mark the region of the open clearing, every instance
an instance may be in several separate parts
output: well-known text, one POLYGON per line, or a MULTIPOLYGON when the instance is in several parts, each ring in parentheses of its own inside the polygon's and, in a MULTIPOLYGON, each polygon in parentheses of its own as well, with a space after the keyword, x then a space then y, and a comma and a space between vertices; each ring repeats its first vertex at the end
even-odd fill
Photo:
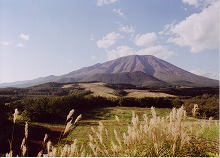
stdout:
MULTIPOLYGON (((116 97, 118 96, 114 95, 114 89, 110 88, 105 86, 105 83, 79 83, 79 86, 86 89, 87 90, 89 90, 93 92, 92 95, 94 96, 111 97, 116 97)), ((137 98, 150 97, 175 97, 174 95, 166 94, 167 93, 155 92, 150 92, 146 90, 127 89, 126 89, 124 90, 129 93, 128 94, 126 97, 133 97, 137 98)), ((69 87, 72 85, 65 85, 65 87, 69 87)))
POLYGON ((87 90, 89 90, 93 92, 92 95, 96 96, 109 97, 117 97, 113 94, 114 90, 114 89, 109 88, 104 85, 104 83, 79 83, 79 86, 86 89, 87 90))
POLYGON ((166 94, 167 93, 155 92, 150 92, 146 90, 136 90, 130 89, 125 91, 128 92, 127 98, 128 97, 142 98, 145 97, 175 97, 174 95, 166 94))

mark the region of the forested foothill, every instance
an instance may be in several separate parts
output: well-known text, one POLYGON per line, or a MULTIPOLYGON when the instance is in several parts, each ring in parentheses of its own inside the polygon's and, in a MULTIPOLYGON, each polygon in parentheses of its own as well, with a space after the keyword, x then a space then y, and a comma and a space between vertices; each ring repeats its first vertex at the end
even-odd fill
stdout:
POLYGON ((129 84, 106 84, 104 85, 115 90, 114 92, 116 97, 110 98, 89 95, 93 93, 92 92, 81 87, 76 83, 72 83, 71 87, 63 88, 65 84, 52 82, 48 83, 26 88, 4 88, 0 89, 0 111, 1 123, 10 119, 10 115, 16 107, 22 113, 22 119, 30 121, 41 122, 46 122, 57 123, 65 121, 65 115, 69 110, 74 109, 79 113, 83 113, 86 119, 88 112, 97 108, 120 106, 131 107, 142 107, 171 108, 175 107, 178 108, 183 105, 188 112, 192 109, 194 104, 198 104, 199 108, 198 117, 205 118, 213 117, 218 120, 219 116, 219 93, 218 88, 203 87, 191 88, 180 88, 174 87, 167 89, 162 88, 160 89, 150 89, 146 87, 139 87, 129 84), (175 97, 152 97, 137 98, 123 97, 128 94, 123 90, 128 89, 144 89, 144 88, 156 93, 159 92, 164 92, 177 96, 175 97))

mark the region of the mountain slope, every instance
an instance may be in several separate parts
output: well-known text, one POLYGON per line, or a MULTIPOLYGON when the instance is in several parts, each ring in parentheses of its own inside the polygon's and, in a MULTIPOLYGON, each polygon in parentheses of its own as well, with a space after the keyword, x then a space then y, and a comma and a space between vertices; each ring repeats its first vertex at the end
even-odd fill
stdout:
MULTIPOLYGON (((139 71, 156 78, 157 79, 170 84, 172 85, 176 85, 199 86, 217 86, 219 85, 219 81, 200 76, 191 73, 175 66, 165 61, 155 57, 151 55, 132 55, 130 56, 122 57, 117 59, 106 62, 102 64, 97 64, 93 66, 84 68, 81 69, 62 76, 64 78, 82 78, 77 81, 83 80, 81 81, 87 81, 86 79, 81 79, 84 78, 93 75, 93 81, 94 79, 94 75, 97 74, 111 74, 127 72, 134 72, 139 71)), ((90 81, 90 79, 87 80, 90 81)), ((101 80, 96 80, 99 81, 101 80)), ((104 79, 103 82, 105 81, 104 79)))
POLYGON ((152 76, 147 74, 140 71, 134 71, 136 72, 131 72, 113 73, 114 74, 106 73, 102 73, 96 74, 86 77, 81 80, 83 82, 91 82, 95 81, 108 83, 117 84, 123 83, 124 84, 131 84, 141 86, 152 86, 156 87, 161 86, 167 86, 167 83, 161 81, 152 76))
MULTIPOLYGON (((131 83, 135 85, 145 85, 149 86, 160 85, 186 86, 195 87, 195 86, 206 87, 204 86, 210 87, 219 86, 219 81, 196 75, 175 66, 165 61, 155 57, 151 55, 133 55, 129 56, 123 57, 103 63, 99 63, 92 66, 82 68, 64 75, 58 76, 50 76, 29 81, 11 84, 7 84, 7 86, 29 86, 49 82, 59 82, 63 83, 70 82, 80 82, 97 81, 111 83, 131 83)), ((1 88, 4 85, 0 85, 1 88)))

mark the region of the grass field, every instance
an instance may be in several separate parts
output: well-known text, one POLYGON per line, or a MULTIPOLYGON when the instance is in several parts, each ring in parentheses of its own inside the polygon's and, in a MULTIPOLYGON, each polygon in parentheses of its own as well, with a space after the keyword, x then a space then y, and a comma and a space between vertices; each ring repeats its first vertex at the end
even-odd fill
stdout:
MULTIPOLYGON (((198 157, 203 156, 219 156, 219 120, 206 120, 189 117, 185 115, 184 109, 152 108, 124 107, 107 107, 100 109, 96 109, 85 114, 87 119, 82 119, 75 125, 68 127, 70 131, 66 133, 67 123, 68 121, 61 124, 53 124, 29 122, 28 129, 22 121, 23 120, 18 121, 13 128, 15 140, 13 150, 14 154, 21 156, 20 151, 20 144, 26 132, 23 131, 28 130, 28 138, 26 138, 25 145, 23 145, 26 156, 36 156, 41 151, 47 155, 43 156, 128 156, 151 156, 155 157, 172 156, 190 156, 194 156, 198 157), (48 139, 44 140, 44 134, 49 134, 48 139)), ((9 133, 12 128, 6 129, 9 133)), ((17 119, 22 119, 21 117, 17 117, 17 119)))
MULTIPOLYGON (((66 140, 71 141, 72 139, 72 141, 76 138, 77 138, 79 143, 84 143, 88 141, 89 139, 89 134, 91 134, 91 127, 97 128, 99 124, 100 121, 104 124, 111 134, 112 132, 113 134, 114 129, 118 130, 121 134, 127 130, 127 126, 131 123, 132 111, 134 111, 137 115, 141 116, 146 113, 148 117, 151 117, 151 112, 150 108, 127 107, 110 107, 108 108, 98 109, 98 110, 90 112, 89 115, 94 116, 96 117, 95 118, 91 120, 83 120, 83 119, 79 122, 79 126, 76 127, 69 135, 69 136, 61 142, 65 142, 66 140), (118 117, 120 121, 118 123, 116 120, 116 116, 118 117)), ((156 109, 158 116, 165 116, 170 114, 171 109, 167 109, 165 108, 163 109, 156 109)))
MULTIPOLYGON (((79 86, 84 88, 93 92, 92 95, 94 96, 111 97, 116 97, 118 96, 114 95, 114 89, 107 87, 106 87, 104 83, 79 83, 79 86)), ((175 97, 174 95, 166 94, 167 93, 155 92, 151 92, 144 90, 129 89, 125 89, 125 91, 129 94, 125 97, 143 98, 144 97, 175 97)), ((71 85, 66 85, 63 87, 67 88, 72 86, 71 85)))
MULTIPOLYGON (((155 117, 160 120, 164 119, 168 119, 172 109, 165 109, 167 108, 159 109, 155 109, 156 113, 155 112, 156 116, 152 115, 152 108, 125 107, 110 107, 92 111, 86 115, 93 117, 93 119, 82 120, 78 122, 77 126, 76 126, 70 130, 69 134, 64 137, 59 141, 59 135, 63 132, 65 128, 65 124, 30 123, 30 129, 29 135, 35 135, 37 134, 34 128, 38 129, 45 129, 53 145, 56 146, 57 150, 67 150, 68 144, 72 147, 77 141, 77 151, 75 156, 80 156, 81 151, 82 147, 86 152, 85 156, 107 156, 106 153, 98 153, 101 155, 95 155, 91 150, 88 144, 91 143, 91 139, 96 141, 96 148, 104 150, 103 145, 105 148, 109 148, 110 155, 115 156, 143 156, 143 153, 136 152, 128 153, 124 155, 122 151, 116 153, 111 150, 113 150, 112 146, 116 146, 118 139, 123 140, 123 134, 128 132, 128 128, 132 128, 135 118, 139 120, 139 124, 134 128, 141 128, 142 124, 146 121, 146 116, 150 120, 155 117), (102 134, 103 144, 99 144, 99 134, 102 134), (145 117, 141 117, 145 114, 145 117), (99 133, 101 129, 102 133, 99 133), (115 142, 116 144, 112 143, 115 142)), ((195 144, 194 143, 193 148, 196 147, 196 151, 191 152, 198 152, 201 147, 201 142, 210 142, 207 148, 213 148, 214 145, 215 151, 218 149, 219 139, 219 120, 206 120, 196 119, 191 117, 187 117, 186 120, 182 120, 183 124, 181 125, 186 132, 193 134, 192 138, 198 141, 199 139, 199 145, 195 144)), ((162 151, 155 153, 151 151, 149 156, 176 156, 171 154, 170 151, 162 151)), ((41 130, 41 133, 37 140, 30 140, 30 142, 37 142, 41 147, 43 143, 43 134, 41 130)), ((206 153, 197 154, 197 156, 205 154, 211 156, 217 156, 211 149, 211 152, 207 151, 202 151, 206 153)), ((130 145, 130 150, 132 151, 136 149, 135 144, 138 145, 139 141, 137 143, 136 140, 134 145, 130 145)), ((162 123, 156 129, 160 132, 160 130, 164 128, 162 123)), ((162 139, 165 137, 163 135, 162 138, 158 135, 158 139, 162 139)), ((189 151, 187 151, 185 156, 190 155, 189 151)), ((142 150, 144 146, 143 147, 137 150, 142 150)), ((206 144, 202 144, 203 146, 207 146, 206 144)), ((182 153, 177 153, 181 156, 182 153)), ((150 129, 150 123, 149 126, 150 129)))

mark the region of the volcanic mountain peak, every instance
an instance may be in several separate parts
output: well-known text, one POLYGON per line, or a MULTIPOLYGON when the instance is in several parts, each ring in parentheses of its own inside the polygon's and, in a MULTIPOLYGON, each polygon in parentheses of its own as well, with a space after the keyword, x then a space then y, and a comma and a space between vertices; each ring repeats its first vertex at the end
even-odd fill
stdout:
MULTIPOLYGON (((131 73, 132 72, 138 72, 136 71, 142 72, 155 78, 163 82, 165 82, 174 85, 180 85, 181 83, 185 84, 187 83, 191 86, 195 85, 200 86, 218 86, 219 82, 218 81, 206 78, 207 77, 198 76, 182 69, 175 66, 163 60, 151 55, 131 55, 129 56, 121 57, 117 59, 105 62, 105 63, 93 65, 93 66, 83 68, 79 70, 75 71, 63 76, 64 77, 68 77, 82 78, 83 81, 87 81, 85 79, 93 75, 94 82, 95 80, 94 75, 97 74, 110 74, 120 73, 127 72, 131 73)), ((120 82, 124 81, 120 78, 120 82)), ((107 81, 106 78, 105 76, 105 81, 107 81)), ((100 80, 100 76, 99 79, 96 80, 100 80)))
MULTIPOLYGON (((121 57, 120 58, 103 63, 99 63, 92 66, 86 67, 80 69, 61 76, 49 76, 44 78, 36 79, 31 81, 27 81, 19 82, 19 85, 34 85, 42 83, 51 82, 59 82, 63 83, 68 82, 78 82, 97 81, 111 83, 130 83, 136 85, 145 85, 150 86, 150 84, 154 85, 157 83, 166 85, 183 86, 199 86, 203 87, 208 86, 208 87, 219 86, 219 81, 200 76, 191 73, 175 66, 163 60, 158 58, 151 55, 133 55, 129 56, 121 57)), ((13 86, 18 86, 14 82, 13 86)))

